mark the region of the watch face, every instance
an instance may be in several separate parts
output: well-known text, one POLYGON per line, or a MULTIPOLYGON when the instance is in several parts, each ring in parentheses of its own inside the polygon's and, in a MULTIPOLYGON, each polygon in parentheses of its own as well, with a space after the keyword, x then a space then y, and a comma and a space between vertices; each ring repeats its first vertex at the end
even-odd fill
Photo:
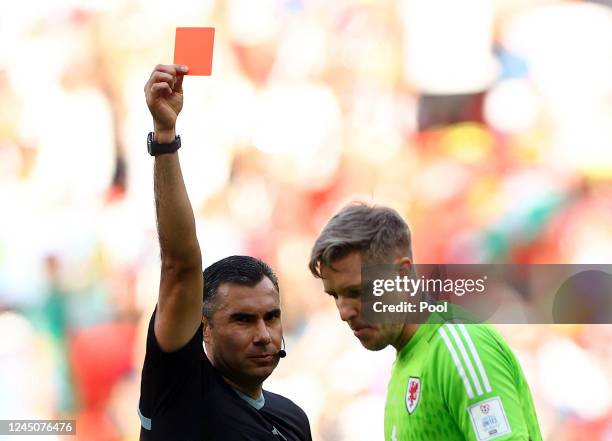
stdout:
POLYGON ((153 151, 152 150, 153 136, 153 132, 149 132, 148 136, 147 137, 147 150, 150 155, 154 155, 153 151))

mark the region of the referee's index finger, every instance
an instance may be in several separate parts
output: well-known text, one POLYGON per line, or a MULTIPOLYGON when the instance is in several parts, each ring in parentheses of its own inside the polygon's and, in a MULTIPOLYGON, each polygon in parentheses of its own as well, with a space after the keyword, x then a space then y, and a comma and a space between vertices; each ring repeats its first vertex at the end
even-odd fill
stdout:
POLYGON ((184 65, 178 64, 171 64, 169 65, 159 64, 155 67, 154 72, 158 71, 166 73, 173 75, 182 74, 186 74, 184 73, 188 72, 188 67, 184 65))

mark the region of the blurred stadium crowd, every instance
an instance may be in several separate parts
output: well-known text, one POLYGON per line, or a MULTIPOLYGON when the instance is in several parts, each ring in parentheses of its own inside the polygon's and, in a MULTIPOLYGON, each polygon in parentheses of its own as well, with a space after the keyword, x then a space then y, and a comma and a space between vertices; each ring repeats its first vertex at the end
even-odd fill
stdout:
MULTIPOLYGON (((152 159, 146 154, 145 137, 152 127, 142 89, 155 63, 172 63, 175 26, 216 26, 213 77, 185 79, 185 106, 178 122, 184 145, 180 153, 206 265, 229 254, 251 254, 267 260, 280 276, 288 354, 265 387, 289 396, 308 412, 316 441, 381 440, 384 397, 393 350, 368 354, 339 321, 332 302, 306 270, 310 247, 320 228, 340 205, 355 198, 396 208, 411 224, 416 262, 611 263, 612 251, 612 11, 610 2, 523 0, 192 0, 173 3, 159 0, 24 0, 0 4, 0 312, 0 418, 77 418, 77 440, 129 441, 138 439, 137 405, 146 326, 156 300, 159 268, 152 185, 152 159)), ((500 327, 520 358, 532 388, 546 440, 612 440, 612 327, 608 325, 505 325, 500 327)))

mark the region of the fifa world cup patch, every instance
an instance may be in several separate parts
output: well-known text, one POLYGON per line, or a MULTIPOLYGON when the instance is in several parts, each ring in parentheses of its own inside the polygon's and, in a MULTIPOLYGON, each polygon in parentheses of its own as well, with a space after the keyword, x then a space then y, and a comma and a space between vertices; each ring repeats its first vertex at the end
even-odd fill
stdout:
POLYGON ((416 377, 409 377, 406 393, 405 401, 407 409, 409 414, 413 413, 419 402, 421 393, 421 383, 420 378, 416 377))
POLYGON ((475 432, 478 440, 483 441, 491 440, 500 436, 510 433, 511 431, 500 397, 494 397, 482 401, 471 406, 468 409, 475 432))

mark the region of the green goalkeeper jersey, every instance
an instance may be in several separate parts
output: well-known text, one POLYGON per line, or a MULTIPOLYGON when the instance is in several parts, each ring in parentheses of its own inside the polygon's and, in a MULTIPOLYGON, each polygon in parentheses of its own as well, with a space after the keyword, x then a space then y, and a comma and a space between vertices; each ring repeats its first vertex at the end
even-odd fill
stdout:
POLYGON ((502 441, 511 440, 538 441, 542 439, 531 394, 520 365, 508 345, 499 333, 489 325, 476 324, 436 323, 433 315, 427 323, 420 326, 415 334, 397 355, 389 384, 385 409, 385 441, 486 441, 491 440, 502 441))

